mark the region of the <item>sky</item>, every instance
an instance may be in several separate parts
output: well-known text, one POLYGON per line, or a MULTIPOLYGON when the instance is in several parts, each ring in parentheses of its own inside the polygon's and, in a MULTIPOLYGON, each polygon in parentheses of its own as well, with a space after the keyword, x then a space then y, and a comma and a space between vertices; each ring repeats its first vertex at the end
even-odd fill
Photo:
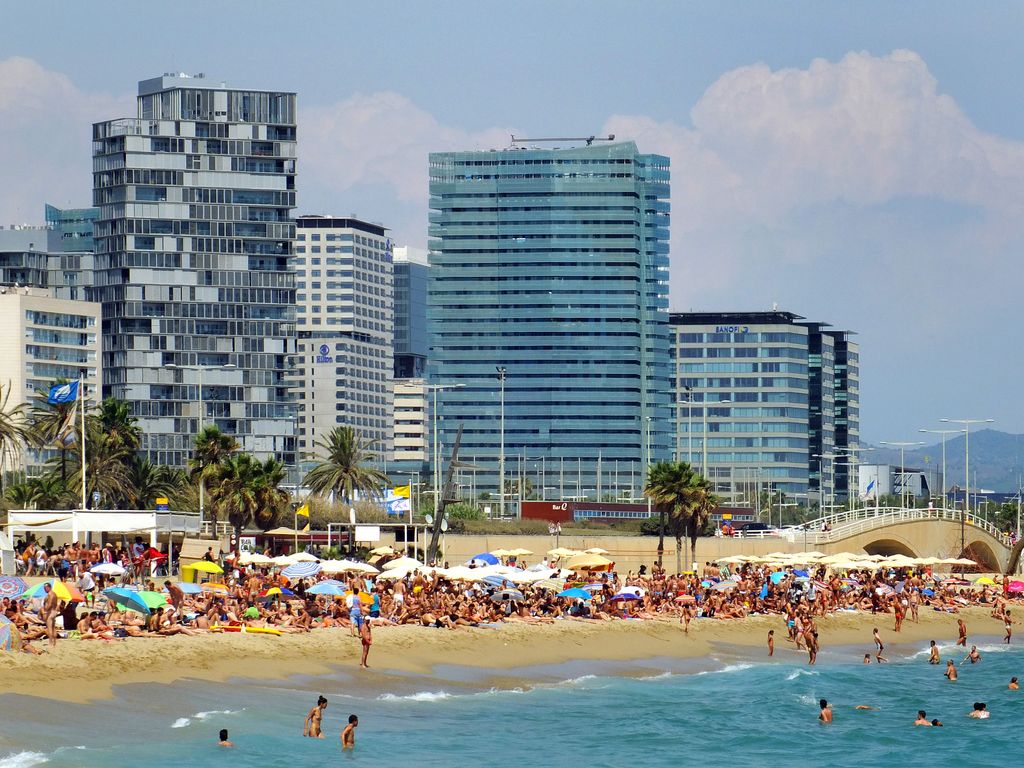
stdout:
POLYGON ((265 2, 85 3, 0 1, 0 223, 41 223, 44 201, 71 207, 90 204, 90 122, 133 114, 136 82, 169 71, 200 72, 232 86, 295 90, 299 95, 299 213, 355 214, 391 227, 395 242, 426 247, 427 152, 505 147, 510 135, 569 136, 611 132, 636 141, 641 151, 669 155, 672 166, 671 309, 729 311, 781 308, 855 332, 861 345, 861 434, 867 442, 913 440, 944 418, 993 418, 995 429, 1024 433, 1024 414, 1012 393, 1024 376, 1015 330, 1022 322, 1019 292, 1024 282, 1024 48, 1019 42, 1024 2, 682 2, 521 0, 517 2, 265 2))

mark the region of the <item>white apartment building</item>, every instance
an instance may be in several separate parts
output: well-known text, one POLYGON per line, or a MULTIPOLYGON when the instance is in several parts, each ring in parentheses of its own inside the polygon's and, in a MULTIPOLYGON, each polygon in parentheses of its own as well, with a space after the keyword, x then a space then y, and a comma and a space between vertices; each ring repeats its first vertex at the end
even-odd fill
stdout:
POLYGON ((404 379, 394 381, 394 461, 400 461, 423 462, 428 459, 427 412, 427 391, 423 379, 404 379))

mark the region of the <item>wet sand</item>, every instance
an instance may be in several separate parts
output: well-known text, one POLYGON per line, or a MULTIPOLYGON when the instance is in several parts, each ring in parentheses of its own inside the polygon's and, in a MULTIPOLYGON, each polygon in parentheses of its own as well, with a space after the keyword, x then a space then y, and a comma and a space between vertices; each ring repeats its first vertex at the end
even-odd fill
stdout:
MULTIPOLYGON (((662 657, 696 659, 710 655, 716 647, 728 645, 753 659, 765 659, 767 630, 775 629, 776 655, 789 660, 797 657, 780 616, 757 616, 739 620, 693 619, 687 636, 677 620, 596 622, 565 620, 549 624, 506 624, 490 628, 448 630, 407 626, 375 628, 370 670, 357 670, 360 642, 345 629, 316 630, 310 634, 276 636, 243 634, 131 639, 116 642, 64 640, 43 656, 0 653, 0 692, 79 702, 112 697, 115 684, 162 683, 191 679, 220 681, 232 678, 279 679, 297 674, 314 675, 330 673, 340 666, 366 676, 368 684, 388 670, 427 674, 440 665, 458 665, 490 672, 495 679, 504 679, 516 668, 579 661, 634 661, 662 657)), ((924 647, 931 638, 946 646, 956 641, 958 615, 966 621, 970 636, 1003 636, 1002 623, 990 617, 988 608, 969 608, 956 615, 922 609, 919 624, 907 620, 900 634, 893 633, 893 615, 840 613, 817 620, 823 652, 841 645, 873 653, 872 628, 878 626, 888 653, 924 647)))

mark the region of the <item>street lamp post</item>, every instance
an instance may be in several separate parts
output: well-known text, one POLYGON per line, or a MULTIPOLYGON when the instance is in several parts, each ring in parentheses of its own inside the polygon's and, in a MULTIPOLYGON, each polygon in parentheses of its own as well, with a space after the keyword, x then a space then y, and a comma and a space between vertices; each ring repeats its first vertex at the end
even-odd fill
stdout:
POLYGON ((900 477, 901 481, 900 488, 901 493, 900 496, 901 508, 905 508, 906 504, 906 476, 907 476, 904 457, 906 448, 919 446, 925 443, 918 441, 880 441, 881 444, 900 448, 900 477))
POLYGON ((945 430, 921 429, 917 430, 921 433, 941 434, 942 476, 942 484, 943 508, 945 508, 946 500, 946 494, 948 489, 946 471, 946 435, 963 433, 967 430, 961 429, 945 430))
POLYGON ((710 405, 717 405, 731 403, 731 399, 727 398, 712 402, 704 401, 703 413, 702 436, 702 475, 706 480, 708 476, 708 465, 707 467, 708 451, 707 418, 710 405))
MULTIPOLYGON (((197 396, 198 406, 197 437, 203 431, 204 413, 204 407, 202 378, 204 369, 227 370, 238 368, 235 364, 229 363, 218 365, 203 366, 199 365, 193 366, 171 363, 164 366, 171 369, 186 370, 193 370, 197 372, 197 396)), ((201 472, 199 487, 199 530, 202 531, 204 515, 205 477, 201 472)), ((212 535, 217 536, 216 529, 212 535)))
MULTIPOLYGON (((651 457, 651 428, 652 416, 648 415, 646 418, 646 439, 645 443, 646 463, 646 475, 650 477, 651 457)), ((652 499, 647 495, 647 514, 649 518, 652 513, 652 499)))
POLYGON ((440 444, 438 434, 438 404, 437 393, 442 390, 463 388, 467 385, 461 384, 424 384, 425 389, 432 390, 433 396, 432 430, 433 434, 434 506, 435 515, 440 506, 442 489, 440 487, 441 478, 440 461, 440 444))
POLYGON ((500 442, 499 455, 499 474, 498 483, 500 516, 503 518, 505 513, 505 492, 504 488, 505 468, 505 383, 507 375, 507 369, 501 365, 496 368, 500 384, 500 433, 499 438, 500 442))
POLYGON ((969 440, 970 428, 972 424, 987 423, 992 423, 995 419, 951 419, 943 418, 939 420, 944 423, 956 423, 964 425, 965 441, 965 488, 964 503, 961 513, 961 556, 965 547, 965 519, 966 509, 969 503, 970 474, 969 461, 969 440))

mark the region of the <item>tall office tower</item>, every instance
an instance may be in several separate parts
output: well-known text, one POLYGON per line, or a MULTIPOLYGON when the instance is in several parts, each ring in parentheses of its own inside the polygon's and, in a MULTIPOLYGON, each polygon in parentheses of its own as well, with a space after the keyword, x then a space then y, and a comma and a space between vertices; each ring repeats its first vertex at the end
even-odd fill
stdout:
POLYGON ((292 371, 298 400, 298 447, 303 462, 324 455, 317 447, 337 425, 354 427, 362 438, 374 441, 373 450, 384 461, 390 454, 393 442, 393 284, 391 243, 385 227, 353 217, 301 216, 296 220, 298 237, 293 267, 296 275, 298 348, 292 371))
POLYGON ((850 501, 857 492, 857 465, 867 457, 860 455, 859 406, 859 345, 850 339, 852 332, 833 330, 827 332, 832 337, 835 358, 834 385, 835 454, 845 455, 845 460, 837 459, 834 469, 834 492, 838 502, 850 501))
POLYGON ((95 227, 95 285, 91 293, 103 306, 104 394, 128 400, 142 430, 142 449, 151 459, 174 466, 185 466, 200 424, 215 424, 238 440, 243 450, 292 463, 295 457, 294 410, 286 378, 287 359, 295 353, 294 276, 290 270, 295 227, 290 215, 295 205, 296 101, 295 93, 229 88, 197 76, 171 74, 139 82, 137 117, 98 122, 93 128, 94 204, 101 209, 95 227))
POLYGON ((846 339, 850 332, 831 330, 826 323, 804 322, 804 318, 788 311, 765 312, 695 312, 671 314, 672 349, 676 362, 675 390, 677 403, 674 454, 701 470, 706 464, 708 477, 725 501, 754 504, 767 489, 796 497, 791 503, 827 504, 842 498, 837 478, 847 475, 859 438, 859 371, 856 345, 846 339))
POLYGON ((423 378, 425 374, 429 344, 426 325, 427 313, 427 287, 429 268, 426 255, 408 247, 394 247, 394 375, 396 379, 423 378))
POLYGON ((430 268, 428 307, 431 345, 427 376, 439 391, 441 457, 447 456, 460 424, 464 427, 460 457, 478 466, 475 487, 493 494, 504 486, 509 514, 520 497, 640 498, 647 463, 669 456, 668 257, 669 223, 669 159, 640 153, 632 141, 599 146, 436 153, 430 155, 430 268), (505 482, 499 487, 498 474, 503 464, 505 482))

